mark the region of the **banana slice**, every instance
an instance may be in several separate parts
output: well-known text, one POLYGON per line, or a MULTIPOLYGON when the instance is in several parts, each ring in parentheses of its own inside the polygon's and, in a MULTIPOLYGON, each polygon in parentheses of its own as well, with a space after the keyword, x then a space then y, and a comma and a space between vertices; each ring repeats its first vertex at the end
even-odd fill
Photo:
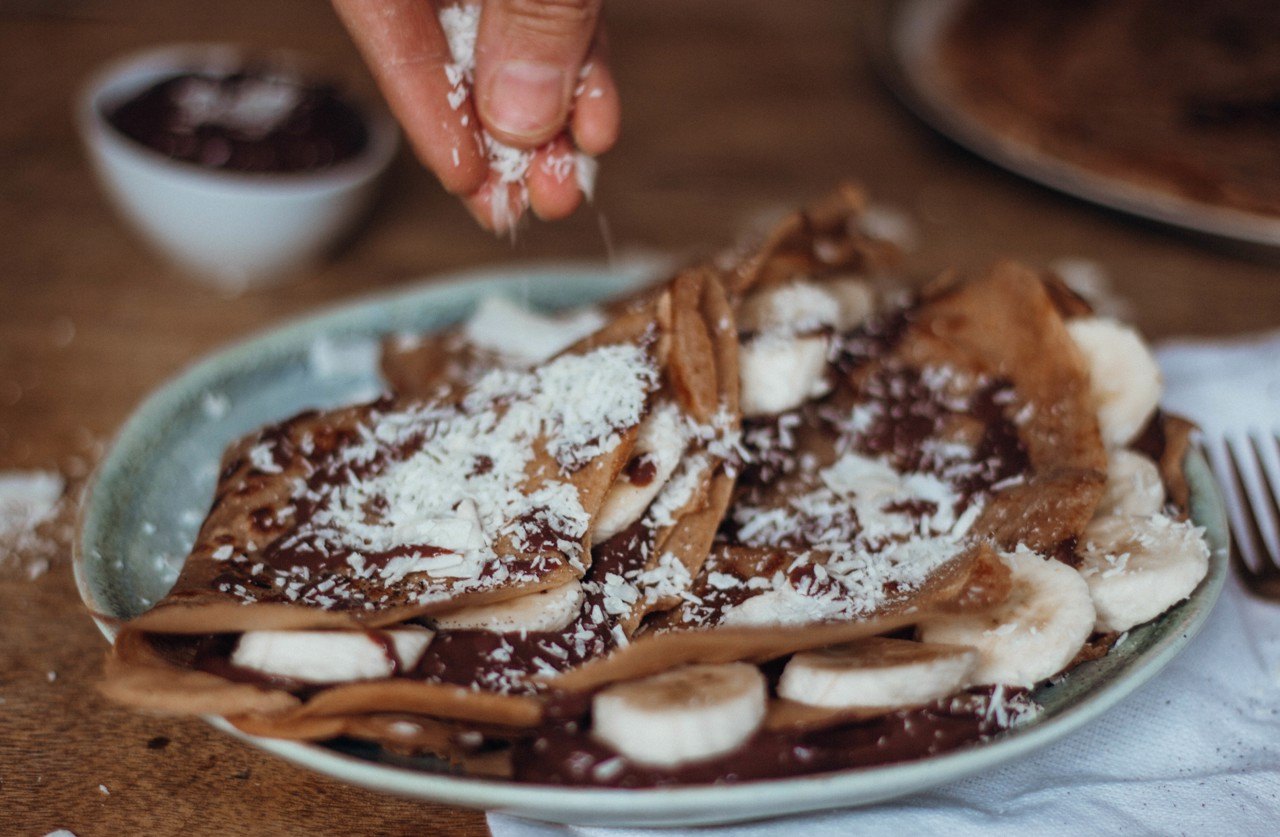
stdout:
POLYGON ((971 648, 878 637, 849 644, 795 654, 786 665, 777 686, 778 696, 809 705, 836 708, 883 708, 920 705, 954 693, 967 685, 967 679, 977 663, 978 653, 971 648))
POLYGON ((796 336, 767 332, 743 343, 739 354, 740 376, 740 402, 743 415, 747 417, 773 415, 791 410, 808 400, 824 394, 830 389, 825 377, 829 340, 824 334, 796 336))
POLYGON ((750 295, 743 303, 738 315, 739 327, 748 332, 761 333, 770 332, 792 334, 799 334, 838 325, 841 318, 841 301, 829 291, 826 285, 819 286, 811 282, 797 281, 783 285, 767 288, 750 295))
POLYGON ((1093 632, 1095 613, 1088 586, 1077 572, 1064 563, 1044 558, 1020 545, 1017 550, 1001 556, 1011 571, 1012 591, 1004 603, 983 614, 948 616, 925 622, 918 626, 918 638, 925 642, 972 646, 978 653, 978 663, 971 677, 973 685, 1000 684, 1029 687, 1056 674, 1069 664, 1093 632))
POLYGON ((638 764, 667 767, 705 759, 734 750, 752 735, 764 718, 767 700, 765 679, 756 667, 743 662, 714 665, 693 665, 668 671, 648 678, 616 684, 596 694, 592 706, 594 736, 638 764))
POLYGON ((1106 491, 1095 513, 1097 517, 1120 515, 1146 517, 1159 513, 1165 504, 1165 489, 1159 468, 1153 460, 1142 454, 1122 448, 1109 451, 1108 456, 1106 491))
POLYGON ((739 328, 753 336, 743 342, 739 355, 742 412, 748 416, 772 415, 792 409, 807 400, 825 394, 829 387, 825 377, 829 340, 824 331, 838 326, 842 319, 842 302, 825 288, 809 282, 799 281, 757 292, 745 300, 739 313, 739 328))
POLYGON ((609 490, 593 524, 592 539, 594 543, 602 543, 638 520, 673 474, 689 442, 689 436, 679 408, 671 402, 664 402, 655 408, 640 426, 632 458, 641 467, 625 469, 609 490))
POLYGON ((476 630, 494 633, 537 632, 556 631, 567 627, 579 614, 584 598, 583 586, 576 580, 557 587, 494 603, 468 607, 432 617, 432 622, 438 630, 476 630))
POLYGON ((435 635, 425 628, 399 628, 374 634, 360 632, 267 630, 247 632, 241 636, 231 656, 232 664, 267 674, 286 677, 310 683, 335 683, 389 677, 397 671, 414 667, 435 635), (384 643, 378 634, 388 639, 391 647, 384 643))
POLYGON ((1114 320, 1098 317, 1082 317, 1067 321, 1068 333, 1085 357, 1089 373, 1092 396, 1096 405, 1103 438, 1108 447, 1122 447, 1132 441, 1148 422, 1156 409, 1162 387, 1162 380, 1158 366, 1150 350, 1135 330, 1114 320))
POLYGON ((1202 530, 1185 521, 1178 521, 1161 514, 1148 517, 1109 516, 1096 519, 1086 528, 1080 570, 1092 597, 1097 614, 1095 628, 1099 631, 1122 631, 1155 618, 1170 607, 1188 597, 1207 573, 1209 552, 1202 530))

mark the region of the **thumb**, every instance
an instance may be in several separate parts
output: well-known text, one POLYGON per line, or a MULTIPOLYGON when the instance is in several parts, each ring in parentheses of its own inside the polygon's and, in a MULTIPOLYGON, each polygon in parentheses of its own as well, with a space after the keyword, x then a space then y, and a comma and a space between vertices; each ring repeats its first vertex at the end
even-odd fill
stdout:
POLYGON ((546 142, 565 128, 580 68, 595 34, 602 0, 485 0, 477 42, 476 99, 479 115, 486 128, 501 142, 530 149, 546 142))

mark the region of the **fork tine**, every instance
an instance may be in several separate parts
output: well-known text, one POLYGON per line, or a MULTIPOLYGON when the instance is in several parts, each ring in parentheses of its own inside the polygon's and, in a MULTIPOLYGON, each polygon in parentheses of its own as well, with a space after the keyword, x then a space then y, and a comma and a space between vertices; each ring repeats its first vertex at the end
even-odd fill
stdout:
MULTIPOLYGON (((1251 434, 1249 438, 1257 464, 1264 493, 1263 501, 1259 504, 1265 511, 1271 525, 1273 536, 1280 538, 1280 504, 1274 483, 1271 478, 1266 455, 1255 435, 1251 434)), ((1268 548, 1263 550, 1273 566, 1280 569, 1280 559, 1276 549, 1268 548)), ((1271 439, 1274 450, 1280 451, 1280 442, 1273 435, 1271 439)), ((1255 512, 1260 516, 1263 512, 1255 507, 1255 512)), ((1264 538, 1264 547, 1267 545, 1264 538)))
POLYGON ((1248 588, 1256 593, 1260 591, 1261 572, 1250 566, 1244 558, 1244 552, 1262 568, 1262 550, 1265 546, 1254 510, 1251 497, 1245 486, 1239 461, 1229 440, 1224 438, 1223 445, 1225 452, 1225 470, 1238 499, 1237 506, 1238 514, 1231 519, 1232 528, 1236 530, 1237 537, 1230 552, 1233 564, 1248 588))

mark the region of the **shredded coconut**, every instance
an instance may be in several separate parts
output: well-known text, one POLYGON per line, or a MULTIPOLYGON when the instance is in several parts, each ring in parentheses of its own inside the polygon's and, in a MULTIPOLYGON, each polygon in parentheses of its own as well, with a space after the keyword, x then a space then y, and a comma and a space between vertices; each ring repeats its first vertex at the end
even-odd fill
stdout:
POLYGON ((606 322, 598 307, 582 307, 562 316, 549 316, 533 310, 502 296, 489 296, 484 299, 464 327, 465 336, 473 345, 499 355, 506 366, 527 367, 546 360, 581 339, 599 330, 606 322))
POLYGON ((377 377, 381 350, 377 341, 363 336, 339 338, 320 336, 313 340, 308 347, 308 362, 311 373, 319 379, 352 378, 373 379, 377 377))
POLYGON ((52 519, 57 514, 59 501, 65 489, 65 482, 61 476, 52 472, 0 472, 0 543, 14 541, 33 532, 38 526, 52 519))
MULTIPOLYGON (((536 152, 532 150, 515 148, 499 142, 488 131, 481 128, 482 150, 499 185, 492 198, 491 211, 494 223, 500 228, 511 228, 513 210, 523 213, 529 207, 529 192, 526 180, 536 152)), ((481 12, 480 4, 461 4, 440 8, 438 16, 454 61, 443 67, 451 89, 447 98, 452 109, 457 110, 471 97, 475 81, 475 51, 481 12)), ((588 199, 592 199, 597 166, 595 160, 584 153, 575 151, 570 155, 556 155, 554 163, 549 155, 547 162, 551 173, 561 182, 567 180, 571 166, 579 188, 588 199)))
POLYGON ((898 209, 880 205, 874 205, 868 207, 856 221, 861 230, 867 235, 888 241, 907 251, 914 250, 918 240, 918 229, 910 215, 898 209))
POLYGON ((711 462, 705 453, 695 453, 684 457, 668 481, 651 504, 644 519, 645 525, 653 529, 658 530, 674 525, 680 512, 692 501, 700 487, 704 484, 711 462))
POLYGON ((0 566, 16 560, 30 581, 46 573, 57 549, 58 543, 69 532, 49 530, 67 529, 65 525, 55 526, 64 511, 65 480, 58 473, 45 471, 0 472, 0 566))
POLYGON ((732 542, 743 546, 784 550, 794 557, 787 566, 742 579, 731 561, 723 566, 714 552, 699 580, 702 606, 683 608, 683 621, 696 624, 777 624, 849 619, 872 612, 923 584, 936 570, 972 546, 970 534, 996 484, 1015 484, 1006 467, 970 444, 945 435, 949 414, 969 415, 976 396, 999 403, 1006 389, 944 368, 927 368, 916 374, 893 373, 865 382, 865 400, 848 406, 816 405, 816 420, 835 430, 835 458, 822 468, 814 456, 795 450, 800 414, 785 414, 750 428, 746 435, 750 458, 759 471, 729 512, 732 542), (885 440, 907 419, 932 422, 916 432, 924 436, 902 448, 885 440))
POLYGON ((840 303, 826 290, 811 282, 797 281, 748 298, 743 307, 741 318, 743 327, 758 332, 789 336, 810 333, 821 328, 833 326, 840 321, 840 303))
POLYGON ((689 571, 676 555, 668 552, 662 554, 654 567, 639 574, 636 580, 647 602, 654 603, 673 596, 684 597, 692 582, 689 571))
POLYGON ((231 404, 230 399, 224 394, 211 391, 203 394, 201 401, 202 410, 206 417, 215 420, 225 417, 230 410, 231 404))
MULTIPOLYGON (((553 547, 573 561, 581 560, 581 540, 590 522, 573 484, 560 478, 620 444, 622 433, 640 422, 658 374, 644 349, 625 344, 602 347, 581 355, 565 355, 533 371, 494 370, 480 379, 460 404, 416 404, 401 410, 377 414, 359 429, 359 440, 341 450, 336 479, 315 489, 300 481, 293 500, 315 508, 284 545, 345 559, 355 577, 393 585, 412 574, 501 584, 506 567, 496 561, 495 545, 507 541, 519 552, 540 553, 549 547, 542 539, 549 532, 553 547), (529 488, 530 469, 542 448, 555 459, 561 474, 541 474, 534 490, 529 488)), ((305 565, 290 572, 285 595, 332 596, 342 591, 299 583, 311 581, 305 565)), ((212 556, 219 560, 243 560, 225 545, 212 556)))

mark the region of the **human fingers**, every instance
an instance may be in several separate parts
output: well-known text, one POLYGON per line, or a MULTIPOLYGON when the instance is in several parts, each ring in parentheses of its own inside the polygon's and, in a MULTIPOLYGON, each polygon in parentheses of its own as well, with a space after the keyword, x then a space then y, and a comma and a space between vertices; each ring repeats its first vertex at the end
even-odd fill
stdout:
POLYGON ((609 67, 606 41, 601 30, 587 58, 576 94, 571 121, 571 130, 578 148, 590 155, 597 156, 609 150, 617 141, 620 127, 621 113, 619 93, 609 67))
POLYGON ((540 219, 547 220, 557 220, 568 216, 574 212, 580 204, 583 197, 577 177, 578 155, 568 137, 561 135, 537 151, 528 173, 527 180, 530 206, 540 219))
POLYGON ((581 68, 594 39, 602 0, 485 0, 476 47, 476 94, 478 113, 488 131, 502 143, 522 148, 534 148, 547 142, 565 128, 581 68))
POLYGON ((482 153, 477 120, 470 100, 449 101, 454 88, 444 69, 453 61, 433 5, 421 0, 333 0, 334 7, 365 59, 418 157, 434 172, 449 192, 466 195, 475 192, 485 181, 489 169, 482 153))

